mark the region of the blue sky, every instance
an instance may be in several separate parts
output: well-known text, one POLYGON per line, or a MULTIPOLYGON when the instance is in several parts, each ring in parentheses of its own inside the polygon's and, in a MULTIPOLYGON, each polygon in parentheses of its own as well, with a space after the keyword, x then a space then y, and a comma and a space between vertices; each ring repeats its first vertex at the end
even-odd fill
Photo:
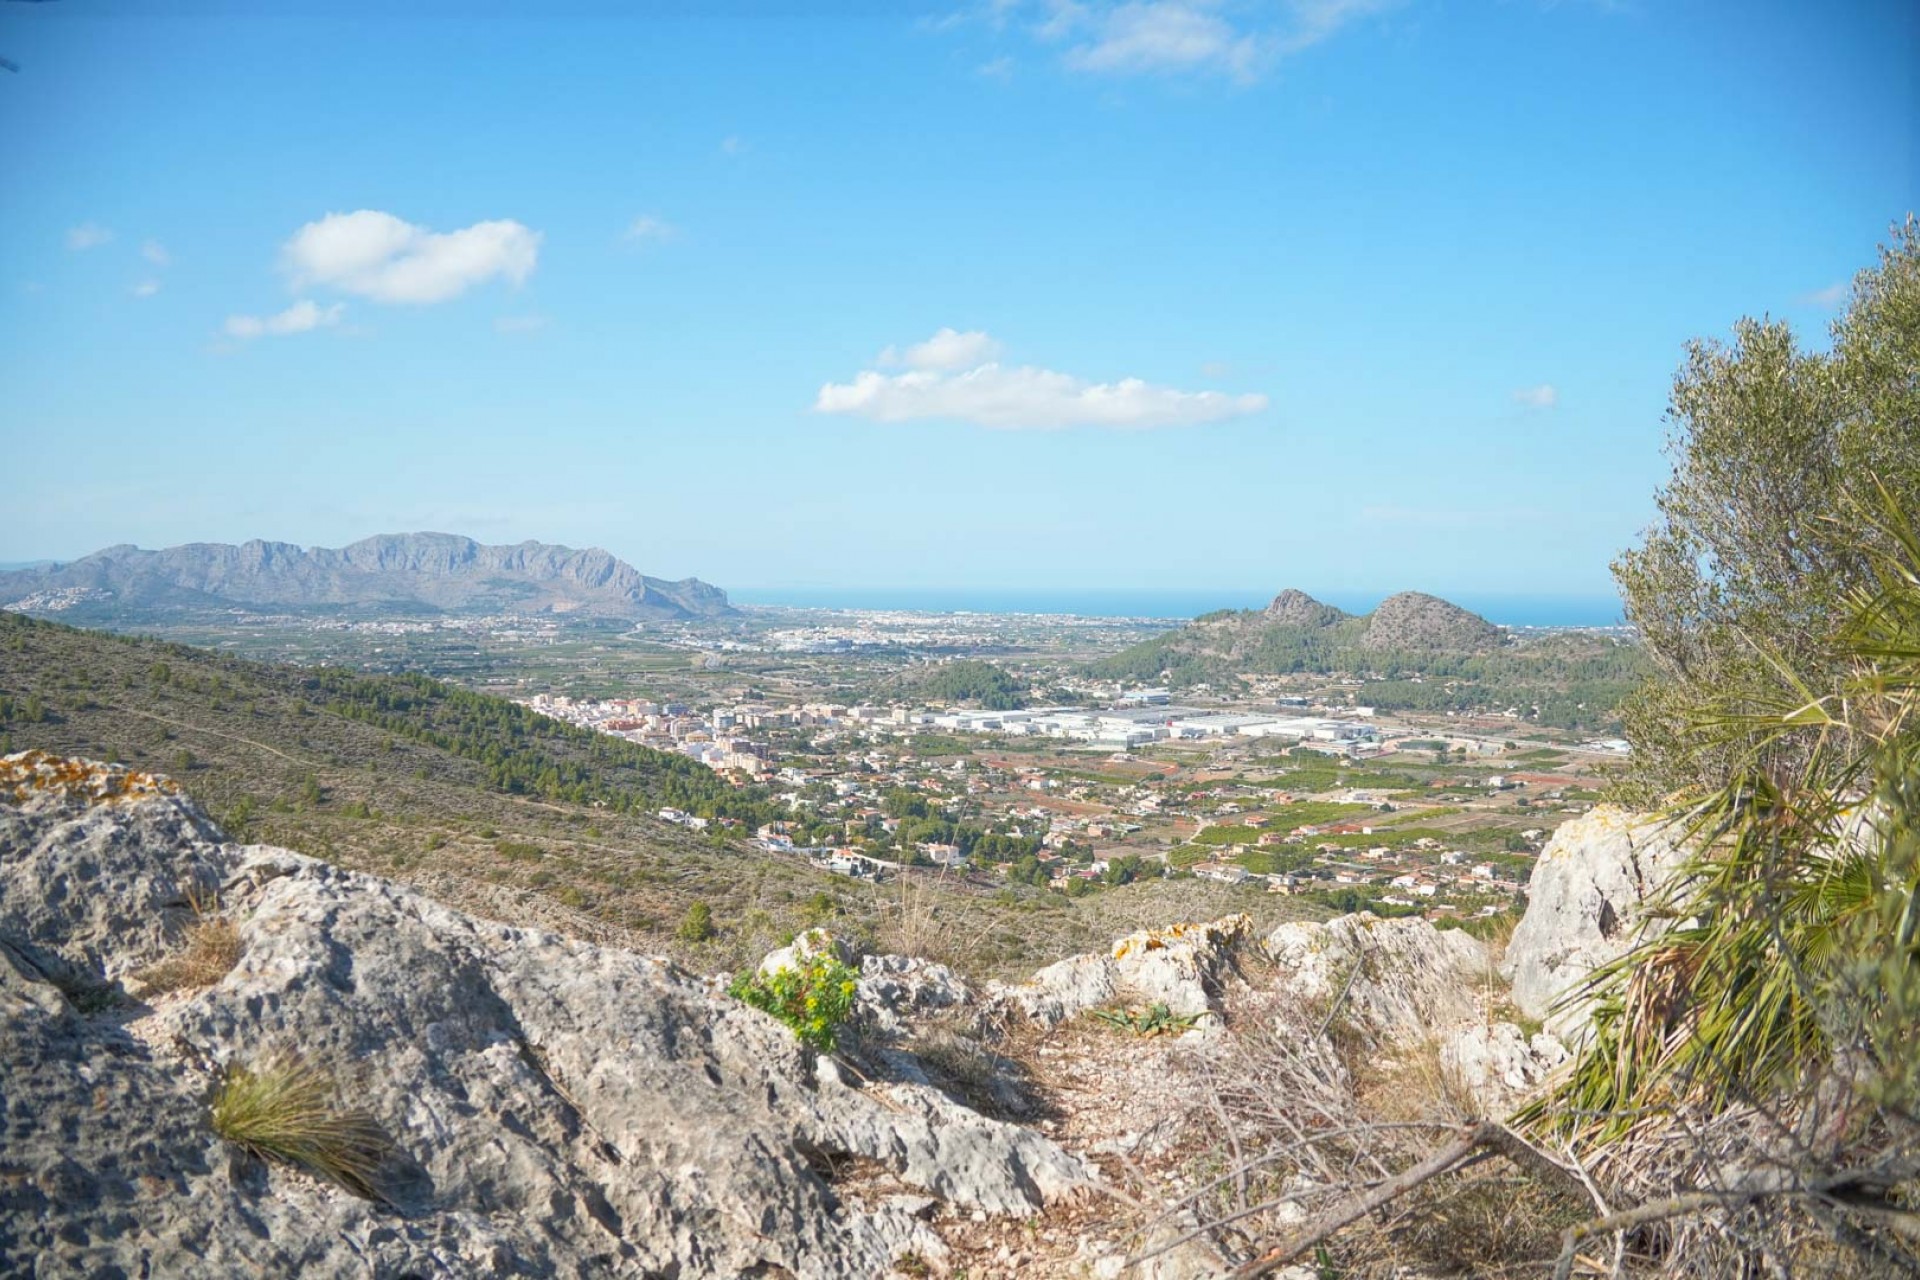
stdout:
POLYGON ((189 5, 161 20, 137 3, 0 4, 0 198, 0 445, 6 461, 0 560, 73 557, 104 545, 266 537, 324 546, 409 528, 606 546, 648 572, 735 585, 1237 588, 1592 595, 1652 512, 1667 388, 1685 340, 1767 311, 1821 342, 1844 285, 1916 199, 1916 24, 1910 4, 1165 1, 1149 3, 583 5, 189 5))

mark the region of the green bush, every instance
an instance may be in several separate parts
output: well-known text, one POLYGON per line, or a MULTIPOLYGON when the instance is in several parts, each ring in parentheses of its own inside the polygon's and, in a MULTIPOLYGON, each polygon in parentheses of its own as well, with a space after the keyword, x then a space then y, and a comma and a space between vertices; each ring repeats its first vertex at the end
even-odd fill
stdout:
POLYGON ((703 901, 695 901, 688 908, 676 932, 676 936, 682 941, 690 943, 706 942, 717 934, 710 905, 703 901))
POLYGON ((727 990, 731 996, 782 1021, 805 1043, 820 1051, 831 1051, 837 1044, 837 1030, 852 1012, 858 974, 831 954, 822 954, 802 960, 796 967, 778 969, 770 974, 755 972, 738 974, 727 990))

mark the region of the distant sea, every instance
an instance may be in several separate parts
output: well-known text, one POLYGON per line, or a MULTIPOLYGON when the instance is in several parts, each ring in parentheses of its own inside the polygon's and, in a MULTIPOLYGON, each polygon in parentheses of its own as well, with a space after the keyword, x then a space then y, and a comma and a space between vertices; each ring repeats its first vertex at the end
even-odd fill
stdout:
MULTIPOLYGON (((729 588, 729 600, 743 605, 783 605, 803 608, 935 612, 1069 614, 1090 617, 1130 617, 1181 620, 1223 608, 1263 608, 1276 593, 1256 590, 1210 590, 865 587, 729 588)), ((1445 598, 1496 623, 1509 626, 1607 626, 1622 622, 1620 602, 1613 596, 1512 595, 1435 592, 1445 598)), ((1360 593, 1332 590, 1310 592, 1318 599, 1353 613, 1370 612, 1388 593, 1360 593)))

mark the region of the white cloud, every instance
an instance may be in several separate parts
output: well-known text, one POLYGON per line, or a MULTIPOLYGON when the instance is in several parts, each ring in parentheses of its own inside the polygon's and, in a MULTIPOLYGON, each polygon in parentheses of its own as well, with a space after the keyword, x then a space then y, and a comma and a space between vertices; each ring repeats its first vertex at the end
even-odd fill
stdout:
POLYGON ((1354 20, 1386 11, 1398 4, 1400 0, 1294 0, 1287 6, 1293 20, 1281 40, 1281 47, 1288 52, 1296 52, 1327 39, 1354 20))
POLYGON ((1542 410, 1550 410, 1557 407, 1559 395, 1556 387, 1551 384, 1543 383, 1538 385, 1516 389, 1510 394, 1513 401, 1529 409, 1542 410))
POLYGON ((747 150, 747 143, 738 135, 728 135, 722 139, 719 145, 719 149, 723 154, 731 156, 742 154, 747 150))
POLYGON ((65 234, 65 242, 68 249, 74 251, 85 251, 106 244, 114 239, 114 233, 109 229, 91 220, 69 229, 65 234))
POLYGON ((1798 301, 1803 305, 1828 310, 1835 310, 1848 298, 1849 286, 1847 282, 1841 281, 1808 293, 1801 296, 1798 301))
POLYGON ((334 213, 300 228, 282 249, 282 265, 295 289, 319 285, 384 303, 425 304, 448 300, 479 284, 499 276, 517 285, 535 269, 541 235, 515 220, 483 221, 453 232, 438 233, 380 211, 362 210, 346 214, 334 213))
POLYGON ((878 361, 883 366, 904 365, 914 369, 950 370, 977 366, 997 358, 1002 345, 983 331, 960 332, 944 326, 925 342, 910 346, 903 352, 890 345, 879 354, 878 361))
POLYGON ((168 250, 159 242, 153 239, 147 239, 142 245, 140 251, 141 255, 147 262, 156 267, 164 268, 171 264, 171 256, 168 250))
POLYGON ((1097 74, 1215 74, 1244 83, 1256 80, 1282 58, 1322 42, 1356 20, 1394 8, 1403 0, 1282 0, 1278 3, 1236 3, 1231 0, 993 0, 982 16, 993 32, 1017 31, 1042 44, 1060 48, 1060 59, 1071 70, 1097 74))
POLYGON ((132 296, 139 298, 146 298, 154 296, 161 291, 162 285, 160 280, 153 278, 149 278, 137 282, 131 289, 132 296))
POLYGON ((230 337, 245 340, 269 335, 278 336, 305 332, 338 324, 344 312, 344 304, 336 303, 323 309, 310 300, 301 300, 279 313, 264 317, 245 315, 228 316, 223 331, 230 337))
POLYGON ((1210 379, 1218 379, 1227 376, 1231 371, 1231 365, 1224 361, 1214 360, 1202 363, 1200 370, 1201 374, 1210 379))
POLYGON ((909 371, 892 375, 873 370, 861 371, 849 383, 829 383, 821 387, 813 407, 819 413, 853 414, 888 424, 941 418, 962 421, 996 430, 1048 430, 1084 427, 1130 430, 1197 425, 1263 411, 1269 404, 1264 394, 1232 395, 1212 391, 1188 392, 1129 378, 1110 383, 1093 383, 1067 374, 1030 366, 1008 367, 991 360, 999 345, 982 332, 962 333, 947 328, 894 358, 909 365, 909 371), (972 351, 974 360, 952 364, 964 351, 972 351))
POLYGON ((502 334, 517 334, 537 332, 546 328, 550 322, 549 318, 543 315, 498 316, 493 323, 495 331, 502 334))
POLYGON ((1096 21, 1092 38, 1067 50, 1064 61, 1070 69, 1095 72, 1128 73, 1217 69, 1241 80, 1253 78, 1266 58, 1264 39, 1244 33, 1202 4, 1171 0, 1125 3, 1105 11, 1096 21))
POLYGON ((677 228, 663 219, 653 215, 641 215, 633 220, 624 234, 625 239, 631 241, 661 241, 673 238, 677 233, 677 228))
POLYGON ((983 77, 1003 81, 1010 79, 1014 66, 1014 60, 1009 56, 1002 55, 985 61, 976 67, 976 73, 983 77))

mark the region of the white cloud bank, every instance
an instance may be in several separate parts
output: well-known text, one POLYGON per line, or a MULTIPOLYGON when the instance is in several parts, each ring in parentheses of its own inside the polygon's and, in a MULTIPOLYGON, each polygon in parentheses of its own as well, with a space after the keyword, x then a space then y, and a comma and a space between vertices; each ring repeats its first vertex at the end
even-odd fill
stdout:
POLYGON ((148 239, 142 243, 140 251, 141 255, 147 262, 156 267, 163 268, 167 267, 172 261, 170 252, 158 241, 154 239, 148 239))
POLYGON ((456 231, 439 233, 380 211, 362 210, 351 213, 334 213, 300 228, 282 248, 282 266, 296 290, 320 285, 382 303, 427 304, 450 300, 473 286, 498 277, 519 284, 535 269, 541 235, 515 220, 484 221, 456 231))
POLYGON ((1516 389, 1511 394, 1513 401, 1527 408, 1537 410, 1550 410, 1557 407, 1559 395, 1556 387, 1551 384, 1544 383, 1533 386, 1516 389))
POLYGON ((1184 391, 1130 378, 1097 384, 1063 373, 1030 366, 1006 367, 994 360, 1000 345, 984 333, 942 329, 927 341, 898 352, 889 347, 879 363, 906 363, 908 371, 897 374, 863 370, 850 382, 822 385, 813 407, 816 412, 855 415, 886 423, 954 419, 997 430, 1054 430, 1081 427, 1129 430, 1198 425, 1264 411, 1269 405, 1266 395, 1184 391))
POLYGON ((248 340, 264 336, 282 336, 306 332, 338 324, 344 312, 344 304, 336 303, 323 309, 311 300, 301 300, 279 313, 269 316, 231 315, 225 321, 224 330, 229 337, 248 340))

